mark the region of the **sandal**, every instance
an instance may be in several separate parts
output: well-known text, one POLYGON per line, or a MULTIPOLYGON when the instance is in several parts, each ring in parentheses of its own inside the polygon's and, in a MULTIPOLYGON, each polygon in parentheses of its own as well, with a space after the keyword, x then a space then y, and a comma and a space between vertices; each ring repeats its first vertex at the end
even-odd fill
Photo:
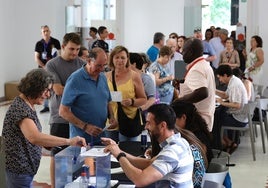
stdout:
POLYGON ((237 149, 238 145, 234 142, 232 142, 231 145, 230 144, 227 148, 227 151, 230 155, 237 149))

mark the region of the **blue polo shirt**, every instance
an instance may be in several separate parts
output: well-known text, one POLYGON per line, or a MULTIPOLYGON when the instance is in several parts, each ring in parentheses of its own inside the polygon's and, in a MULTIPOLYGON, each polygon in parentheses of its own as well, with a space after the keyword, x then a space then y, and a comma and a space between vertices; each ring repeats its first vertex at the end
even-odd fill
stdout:
MULTIPOLYGON (((90 124, 92 124, 104 129, 108 114, 108 104, 111 100, 110 92, 107 84, 107 80, 104 73, 100 73, 98 78, 96 81, 89 76, 85 69, 85 65, 73 73, 71 75, 68 79, 65 86, 64 91, 62 98, 61 104, 69 107, 73 114, 81 120, 90 124)), ((104 135, 99 135, 99 137, 94 137, 93 138, 82 130, 74 125, 70 123, 70 137, 81 136, 85 138, 88 143, 96 144, 101 140, 98 138, 104 135)))
POLYGON ((151 62, 155 62, 157 58, 159 53, 159 49, 153 45, 147 50, 147 54, 151 62))

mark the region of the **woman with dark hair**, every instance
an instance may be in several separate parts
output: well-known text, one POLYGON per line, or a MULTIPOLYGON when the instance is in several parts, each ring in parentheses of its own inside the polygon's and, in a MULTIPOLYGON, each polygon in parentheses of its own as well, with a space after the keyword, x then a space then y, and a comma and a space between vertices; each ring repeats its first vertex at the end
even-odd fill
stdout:
POLYGON ((184 44, 186 40, 186 37, 182 35, 178 37, 178 46, 177 53, 178 51, 181 55, 182 53, 184 44))
POLYGON ((263 44, 262 38, 260 36, 254 35, 256 36, 252 36, 250 42, 251 48, 249 53, 247 56, 246 68, 247 68, 245 72, 248 72, 248 76, 252 79, 254 84, 261 85, 265 85, 264 79, 262 79, 264 75, 264 71, 262 68, 262 66, 264 62, 264 53, 262 48, 263 44), (264 82, 261 82, 262 81, 264 82))
POLYGON ((169 63, 172 53, 172 52, 171 48, 167 46, 163 46, 160 50, 159 52, 159 56, 155 62, 149 67, 149 72, 150 72, 155 75, 156 91, 160 99, 160 103, 170 104, 172 102, 174 95, 174 88, 172 84, 173 78, 174 80, 174 75, 171 74, 170 70, 167 65, 169 63))
POLYGON ((219 65, 226 64, 224 65, 228 65, 233 69, 239 67, 240 67, 240 61, 238 51, 234 49, 234 42, 232 38, 227 38, 225 44, 225 48, 220 54, 220 56, 219 65))
POLYGON ((6 179, 7 187, 12 188, 32 187, 32 183, 34 176, 37 172, 40 163, 42 146, 45 147, 51 147, 69 145, 86 146, 85 139, 78 136, 70 139, 63 138, 45 134, 41 132, 42 128, 35 109, 35 105, 42 105, 45 99, 49 98, 54 80, 51 74, 43 69, 34 69, 27 74, 19 83, 18 88, 20 95, 14 99, 5 116, 2 135, 3 135, 6 160, 6 179))
POLYGON ((213 157, 212 149, 211 144, 211 136, 209 130, 208 132, 208 127, 206 122, 199 113, 196 108, 192 103, 185 102, 176 100, 171 105, 176 114, 176 125, 181 128, 184 129, 191 131, 205 146, 206 148, 206 155, 209 162, 213 157))
POLYGON ((213 31, 210 29, 206 29, 205 34, 205 41, 209 42, 211 38, 212 40, 213 37, 213 31))

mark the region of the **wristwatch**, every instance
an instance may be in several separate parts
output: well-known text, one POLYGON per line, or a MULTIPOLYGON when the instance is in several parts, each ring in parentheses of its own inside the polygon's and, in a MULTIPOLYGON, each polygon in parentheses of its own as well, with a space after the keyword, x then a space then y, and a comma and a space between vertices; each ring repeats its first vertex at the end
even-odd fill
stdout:
POLYGON ((121 152, 121 154, 120 152, 116 158, 119 163, 120 158, 122 157, 126 157, 126 154, 123 152, 121 152))

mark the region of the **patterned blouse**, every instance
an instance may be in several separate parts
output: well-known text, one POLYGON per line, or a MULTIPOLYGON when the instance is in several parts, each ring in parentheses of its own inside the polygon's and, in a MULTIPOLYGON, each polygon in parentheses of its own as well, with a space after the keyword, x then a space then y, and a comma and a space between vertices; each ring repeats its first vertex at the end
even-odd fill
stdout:
POLYGON ((196 146, 192 144, 190 147, 192 151, 192 153, 194 160, 193 176, 193 180, 194 188, 201 188, 202 179, 204 174, 206 171, 205 163, 200 151, 196 146))
MULTIPOLYGON (((149 68, 149 72, 154 73, 152 74, 159 73, 160 75, 160 79, 164 78, 170 75, 170 70, 165 66, 160 65, 158 62, 154 62, 149 68)), ((169 95, 173 95, 174 87, 172 85, 171 81, 166 81, 166 82, 160 85, 156 88, 158 92, 160 98, 169 95)))
POLYGON ((20 174, 35 175, 39 167, 41 156, 41 147, 36 145, 31 144, 24 136, 19 126, 19 122, 26 118, 32 119, 35 123, 39 131, 41 132, 42 128, 37 116, 36 111, 32 110, 20 97, 16 97, 9 108, 4 119, 3 130, 2 134, 4 139, 4 143, 6 158, 6 170, 7 170, 13 173, 20 174))

